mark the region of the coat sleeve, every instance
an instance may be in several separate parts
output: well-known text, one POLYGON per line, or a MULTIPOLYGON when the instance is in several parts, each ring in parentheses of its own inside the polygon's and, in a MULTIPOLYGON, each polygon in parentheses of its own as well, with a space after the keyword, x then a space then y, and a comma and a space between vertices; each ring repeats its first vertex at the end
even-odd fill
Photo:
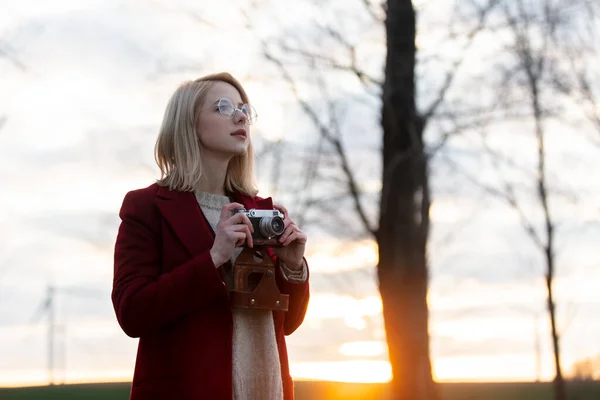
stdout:
POLYGON ((124 332, 131 337, 145 336, 211 303, 220 296, 227 297, 225 285, 212 261, 209 250, 201 253, 167 273, 161 273, 161 234, 158 213, 153 201, 155 197, 133 190, 125 196, 119 215, 121 219, 115 246, 112 300, 117 319, 124 332))
POLYGON ((303 322, 307 309, 310 295, 309 286, 309 280, 310 274, 308 264, 304 258, 307 271, 306 280, 303 282, 298 282, 288 281, 284 276, 281 270, 278 259, 271 248, 268 252, 276 266, 276 279, 279 290, 283 293, 289 295, 289 302, 288 311, 284 313, 284 331, 285 335, 289 335, 295 331, 303 322))

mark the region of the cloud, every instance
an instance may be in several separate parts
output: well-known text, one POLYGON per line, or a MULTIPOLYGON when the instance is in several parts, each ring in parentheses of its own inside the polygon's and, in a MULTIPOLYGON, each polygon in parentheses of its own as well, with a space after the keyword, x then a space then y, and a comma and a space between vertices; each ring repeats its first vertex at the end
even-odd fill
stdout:
MULTIPOLYGON (((365 267, 355 269, 347 270, 340 269, 330 273, 320 273, 315 271, 311 271, 311 291, 314 293, 343 293, 354 298, 363 298, 378 293, 377 278, 375 266, 363 266, 365 267)), ((309 258, 309 266, 311 260, 309 258)), ((344 267, 342 264, 340 267, 344 267)))
POLYGON ((118 215, 113 211, 107 211, 96 210, 85 212, 56 212, 30 216, 26 222, 32 229, 41 230, 55 237, 59 236, 89 244, 99 249, 109 250, 114 244, 115 238, 115 234, 120 222, 118 215))

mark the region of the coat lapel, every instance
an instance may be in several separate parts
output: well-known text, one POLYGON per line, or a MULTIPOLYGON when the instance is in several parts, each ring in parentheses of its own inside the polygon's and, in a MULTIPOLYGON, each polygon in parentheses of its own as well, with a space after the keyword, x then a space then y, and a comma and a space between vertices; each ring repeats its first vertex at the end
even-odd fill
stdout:
POLYGON ((157 192, 156 203, 161 213, 175 234, 185 246, 192 256, 194 256, 212 247, 214 236, 210 227, 200 209, 193 192, 171 191, 164 187, 160 187, 157 192))
MULTIPOLYGON (((194 256, 212 247, 214 240, 214 234, 211 228, 203 214, 193 192, 172 191, 164 187, 159 187, 156 196, 156 203, 161 213, 175 234, 188 250, 192 256, 194 256)), ((237 192, 230 193, 230 197, 235 202, 241 203, 247 209, 273 209, 273 203, 271 197, 263 199, 244 195, 237 192)))

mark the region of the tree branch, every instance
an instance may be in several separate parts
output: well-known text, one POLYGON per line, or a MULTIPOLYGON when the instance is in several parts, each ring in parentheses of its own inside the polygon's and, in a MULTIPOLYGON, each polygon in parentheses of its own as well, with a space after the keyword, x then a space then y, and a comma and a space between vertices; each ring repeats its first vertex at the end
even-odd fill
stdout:
POLYGON ((332 134, 327 126, 323 124, 319 117, 309 104, 301 98, 299 94, 293 79, 281 61, 270 54, 264 45, 264 54, 266 58, 277 66, 286 82, 290 85, 291 90, 297 101, 303 110, 309 117, 317 128, 321 136, 331 144, 332 144, 340 161, 346 180, 348 191, 353 201, 355 209, 364 227, 365 231, 369 232, 373 237, 376 237, 376 229, 372 227, 361 202, 361 192, 348 162, 345 148, 340 139, 332 134))
POLYGON ((362 0, 362 2, 369 15, 371 16, 374 21, 383 24, 385 21, 385 13, 383 9, 383 5, 380 4, 380 8, 382 12, 381 14, 378 14, 376 10, 376 6, 369 0, 362 0))
MULTIPOLYGON (((464 60, 464 55, 455 60, 447 73, 443 84, 439 91, 438 95, 431 105, 427 109, 423 115, 424 124, 426 125, 430 118, 437 110, 440 105, 444 100, 453 83, 459 69, 464 60)), ((466 34, 467 42, 462 47, 462 53, 465 53, 471 46, 477 34, 485 28, 487 17, 488 15, 497 4, 499 0, 490 0, 485 7, 479 10, 478 21, 476 25, 466 34)))
POLYGON ((445 160, 453 169, 453 171, 458 173, 461 175, 471 183, 481 189, 485 192, 497 198, 502 199, 507 202, 510 206, 516 210, 525 230, 539 248, 545 248, 539 237, 532 223, 528 220, 526 215, 520 206, 516 199, 513 186, 504 181, 504 192, 499 190, 480 181, 470 174, 466 172, 454 161, 449 158, 445 158, 445 160))
POLYGON ((8 43, 0 39, 0 58, 4 57, 10 61, 15 67, 23 72, 27 72, 27 68, 24 63, 20 61, 15 52, 8 43))
MULTIPOLYGON (((375 78, 359 68, 357 63, 355 46, 342 42, 348 51, 348 57, 350 61, 348 64, 343 64, 330 57, 308 51, 303 49, 290 47, 287 44, 281 43, 279 45, 281 49, 289 53, 298 55, 312 61, 317 60, 323 62, 326 67, 338 70, 352 73, 357 77, 363 86, 374 85, 378 87, 382 87, 382 81, 375 78)), ((326 30, 333 37, 341 40, 339 33, 335 34, 332 28, 326 30)))

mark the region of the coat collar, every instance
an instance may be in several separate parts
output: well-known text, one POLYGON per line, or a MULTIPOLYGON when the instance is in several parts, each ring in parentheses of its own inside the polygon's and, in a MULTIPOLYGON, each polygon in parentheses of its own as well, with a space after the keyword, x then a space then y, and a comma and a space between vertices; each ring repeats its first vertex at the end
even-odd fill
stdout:
POLYGON ((244 208, 248 210, 253 208, 258 209, 273 209, 273 202, 271 197, 264 198, 256 197, 252 197, 242 194, 238 192, 233 192, 229 194, 230 198, 234 201, 244 205, 244 208))
MULTIPOLYGON (((190 191, 172 191, 165 187, 159 186, 156 195, 156 203, 160 212, 176 235, 185 246, 192 256, 196 255, 211 248, 214 241, 214 235, 196 200, 194 193, 190 191)), ((271 197, 263 199, 257 197, 253 197, 242 194, 238 192, 229 193, 230 198, 235 202, 242 204, 246 209, 273 209, 273 203, 271 197)))

